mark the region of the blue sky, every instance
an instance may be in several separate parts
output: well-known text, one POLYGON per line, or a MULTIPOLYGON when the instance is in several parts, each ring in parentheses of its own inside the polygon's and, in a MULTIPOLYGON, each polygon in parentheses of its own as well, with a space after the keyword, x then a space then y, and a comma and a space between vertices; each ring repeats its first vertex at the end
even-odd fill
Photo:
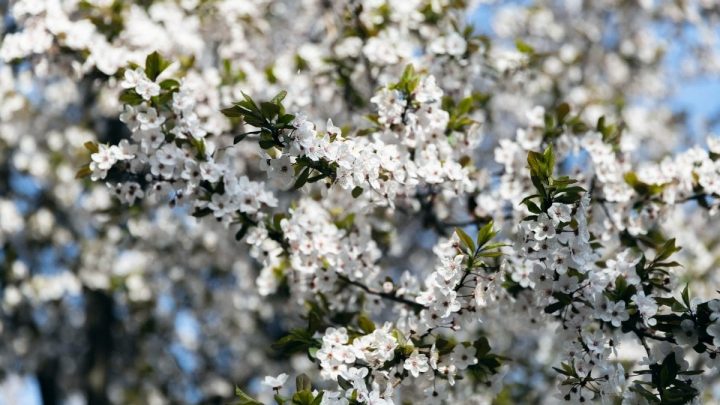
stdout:
MULTIPOLYGON (((702 128, 702 123, 720 112, 720 77, 716 75, 703 75, 691 78, 683 78, 680 74, 680 63, 683 57, 687 56, 689 50, 684 47, 682 41, 676 41, 670 27, 658 25, 655 30, 657 34, 668 41, 669 46, 666 50, 664 63, 670 71, 676 71, 677 75, 669 85, 674 86, 676 91, 666 102, 673 112, 686 112, 691 129, 698 138, 698 142, 702 142, 706 134, 702 128)), ((492 30, 492 23, 497 6, 481 4, 470 18, 470 22, 475 26, 476 32, 491 36, 495 36, 492 30)), ((681 33, 684 37, 692 40, 696 38, 696 31, 691 28, 687 28, 681 33)), ((529 1, 519 0, 517 1, 506 1, 502 4, 529 4, 529 1)), ((720 133, 720 125, 716 124, 711 129, 720 133)), ((716 28, 716 32, 720 35, 720 28, 716 28)))

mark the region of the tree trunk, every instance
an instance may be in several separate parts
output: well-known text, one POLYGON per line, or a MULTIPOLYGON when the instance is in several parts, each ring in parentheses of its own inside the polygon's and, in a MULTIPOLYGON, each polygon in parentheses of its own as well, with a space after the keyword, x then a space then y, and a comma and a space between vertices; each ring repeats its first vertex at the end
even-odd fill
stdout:
POLYGON ((58 359, 46 359, 42 364, 36 375, 43 405, 55 405, 60 403, 57 383, 58 359))
POLYGON ((86 290, 86 326, 88 346, 86 361, 84 387, 87 403, 94 405, 106 405, 110 403, 107 393, 107 387, 112 349, 113 348, 112 331, 114 321, 112 297, 103 291, 86 290))

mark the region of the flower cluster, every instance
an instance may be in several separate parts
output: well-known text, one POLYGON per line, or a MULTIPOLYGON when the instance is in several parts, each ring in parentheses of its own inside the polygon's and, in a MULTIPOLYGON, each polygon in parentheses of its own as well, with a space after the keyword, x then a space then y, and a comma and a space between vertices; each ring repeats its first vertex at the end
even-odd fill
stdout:
POLYGON ((240 116, 257 129, 248 131, 243 135, 260 134, 260 145, 268 154, 262 166, 272 183, 285 188, 294 183, 296 187, 323 179, 351 191, 356 198, 366 190, 364 199, 376 205, 393 205, 396 200, 412 196, 417 187, 423 185, 436 185, 451 196, 471 190, 473 186, 469 178, 469 169, 457 162, 464 153, 456 144, 472 147, 476 143, 475 132, 455 133, 456 139, 446 136, 451 130, 449 113, 441 107, 442 92, 437 85, 433 76, 419 77, 410 65, 399 82, 381 89, 371 100, 377 107, 377 127, 368 129, 368 136, 348 138, 343 136, 341 129, 328 120, 324 131, 319 131, 313 123, 301 115, 296 117, 285 113, 281 104, 284 94, 275 97, 275 108, 260 109, 250 97, 223 112, 230 117, 240 116), (412 149, 411 159, 407 157, 412 149), (296 172, 299 177, 294 181, 296 172))
POLYGON ((461 324, 468 328, 478 321, 478 316, 475 310, 487 304, 487 297, 492 297, 492 292, 497 286, 497 274, 498 266, 486 263, 487 260, 502 255, 498 249, 504 244, 488 243, 496 234, 492 229, 494 224, 490 223, 479 229, 476 242, 460 229, 456 229, 456 236, 436 246, 435 251, 440 260, 440 264, 425 280, 426 289, 418 296, 417 301, 428 308, 420 313, 421 321, 417 328, 420 334, 437 327, 446 327, 452 330, 459 330, 461 324))
POLYGON ((201 215, 211 213, 219 221, 227 226, 248 217, 263 218, 262 208, 276 206, 278 202, 274 195, 260 182, 253 181, 238 172, 236 167, 223 161, 216 161, 209 152, 203 139, 207 133, 196 110, 197 102, 190 84, 169 79, 157 83, 163 72, 170 64, 154 53, 147 57, 145 67, 126 70, 121 86, 125 89, 120 98, 128 102, 120 118, 132 132, 131 141, 124 139, 117 145, 89 144, 87 148, 93 151, 88 169, 83 169, 77 174, 84 175, 89 168, 93 180, 106 179, 110 170, 117 167, 117 172, 106 180, 121 200, 132 204, 137 199, 151 194, 161 200, 170 195, 174 202, 180 200, 185 201, 201 215), (122 161, 123 167, 115 166, 122 161))

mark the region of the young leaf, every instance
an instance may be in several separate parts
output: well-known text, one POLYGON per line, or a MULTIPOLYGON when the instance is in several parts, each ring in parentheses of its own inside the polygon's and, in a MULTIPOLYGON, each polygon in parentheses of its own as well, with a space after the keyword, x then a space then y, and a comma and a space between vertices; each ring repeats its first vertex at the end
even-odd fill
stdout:
POLYGON ((275 104, 279 106, 285 98, 287 94, 287 91, 284 90, 280 92, 277 95, 272 98, 271 103, 275 104))
POLYGON ((669 386, 674 382, 676 377, 679 370, 679 366, 675 359, 675 354, 676 353, 672 352, 666 356, 662 363, 660 371, 660 388, 664 388, 669 386))
POLYGON ((260 111, 259 107, 257 105, 254 101, 250 96, 243 92, 240 93, 243 95, 244 100, 240 104, 245 106, 252 112, 254 112, 259 113, 260 111))
POLYGON ((165 79, 160 83, 160 87, 165 90, 169 90, 179 88, 180 84, 177 80, 171 79, 165 79))
POLYGON ((312 393, 308 390, 303 390, 295 393, 292 398, 292 403, 295 405, 312 405, 313 399, 314 399, 312 393))
POLYGON ((134 105, 138 105, 143 102, 143 98, 133 89, 126 89, 120 93, 119 101, 125 104, 134 105))
POLYGON ((84 143, 84 147, 91 153, 97 153, 99 149, 98 148, 98 144, 94 142, 89 141, 84 143))
POLYGON ((240 240, 243 238, 249 229, 250 228, 246 225, 248 224, 243 224, 240 229, 239 229, 235 235, 235 240, 239 241, 240 240))
POLYGON ((538 152, 530 151, 528 154, 527 160, 532 176, 540 177, 541 178, 546 178, 545 173, 546 173, 544 156, 538 152))
POLYGON ((536 214, 540 214, 543 212, 542 211, 533 201, 529 200, 524 202, 530 212, 536 214))
POLYGON ((247 394, 238 387, 236 387, 235 391, 235 395, 237 396, 239 400, 238 405, 263 405, 262 403, 256 400, 247 394))
POLYGON ((519 39, 518 38, 515 42, 516 47, 519 52, 526 54, 533 54, 535 51, 533 47, 523 41, 519 39))
MULTIPOLYGON (((259 142, 259 146, 263 149, 269 149, 275 146, 275 141, 272 139, 261 139, 259 142)), ((307 179, 306 177, 305 181, 307 179)))
POLYGON ((85 164, 87 165, 84 165, 76 172, 75 177, 76 179, 80 179, 91 175, 92 174, 92 170, 90 169, 89 164, 85 164))
POLYGON ((236 144, 240 142, 245 139, 248 135, 250 133, 246 132, 235 136, 233 139, 233 144, 236 144))
POLYGON ((238 118, 243 116, 244 114, 244 110, 240 107, 236 105, 236 106, 229 107, 227 108, 221 109, 221 113, 226 116, 232 118, 238 118))
POLYGON ((493 227, 494 223, 491 221, 479 229, 477 236, 477 246, 482 247, 491 239, 497 234, 493 231, 493 227))
POLYGON ((164 70, 168 67, 170 63, 164 60, 157 51, 156 51, 146 56, 145 67, 145 73, 150 80, 154 81, 160 74, 164 70))
POLYGON ((341 376, 338 376, 337 382, 338 380, 338 385, 344 390, 348 390, 352 388, 352 384, 341 376))
POLYGON ((261 105, 261 111, 263 116, 268 119, 271 119, 278 115, 280 108, 277 104, 270 102, 261 102, 260 107, 261 105))
POLYGON ((681 295, 683 302, 687 308, 690 308, 689 289, 689 283, 688 283, 683 290, 681 294, 681 295))
POLYGON ((456 233, 460 239, 462 245, 468 249, 470 253, 472 253, 476 251, 475 243, 469 235, 464 231, 460 228, 456 227, 455 229, 456 233))
POLYGON ((551 145, 545 149, 543 154, 543 158, 545 166, 545 174, 548 178, 552 177, 554 171, 555 161, 555 156, 551 145))
POLYGON ((556 115, 558 122, 563 123, 570 111, 570 107, 568 103, 561 103, 556 109, 556 115))
POLYGON ((303 390, 311 391, 312 389, 311 381, 310 377, 303 373, 300 373, 296 378, 296 390, 299 391, 305 391, 303 390))
POLYGON ((315 398, 312 402, 311 405, 319 405, 322 403, 322 399, 324 395, 324 391, 321 391, 315 398))
POLYGON ((304 168, 300 175, 296 180, 294 184, 293 189, 298 189, 302 187, 307 181, 309 177, 310 172, 311 168, 307 167, 305 168, 304 168))
POLYGON ((680 247, 676 247, 674 238, 667 240, 657 252, 657 255, 653 261, 656 262, 660 262, 667 259, 674 253, 682 249, 680 247))
POLYGON ((375 325, 373 321, 365 315, 361 313, 358 317, 358 325, 363 332, 368 333, 372 333, 375 329, 375 325))
POLYGON ((473 103, 473 100, 472 95, 461 100, 458 104, 456 108, 456 114, 459 116, 463 115, 468 113, 472 107, 473 103))

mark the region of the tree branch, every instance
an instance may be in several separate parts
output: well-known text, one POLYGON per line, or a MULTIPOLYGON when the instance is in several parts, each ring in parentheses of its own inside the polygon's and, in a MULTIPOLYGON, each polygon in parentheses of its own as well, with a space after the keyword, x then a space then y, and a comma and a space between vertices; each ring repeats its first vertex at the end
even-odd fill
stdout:
POLYGON ((369 294, 379 296, 379 297, 410 306, 417 311, 419 311, 423 309, 427 309, 427 307, 419 303, 406 298, 401 296, 396 295, 392 293, 386 293, 382 291, 375 290, 357 281, 351 279, 346 276, 338 274, 338 278, 346 283, 357 287, 369 294))

